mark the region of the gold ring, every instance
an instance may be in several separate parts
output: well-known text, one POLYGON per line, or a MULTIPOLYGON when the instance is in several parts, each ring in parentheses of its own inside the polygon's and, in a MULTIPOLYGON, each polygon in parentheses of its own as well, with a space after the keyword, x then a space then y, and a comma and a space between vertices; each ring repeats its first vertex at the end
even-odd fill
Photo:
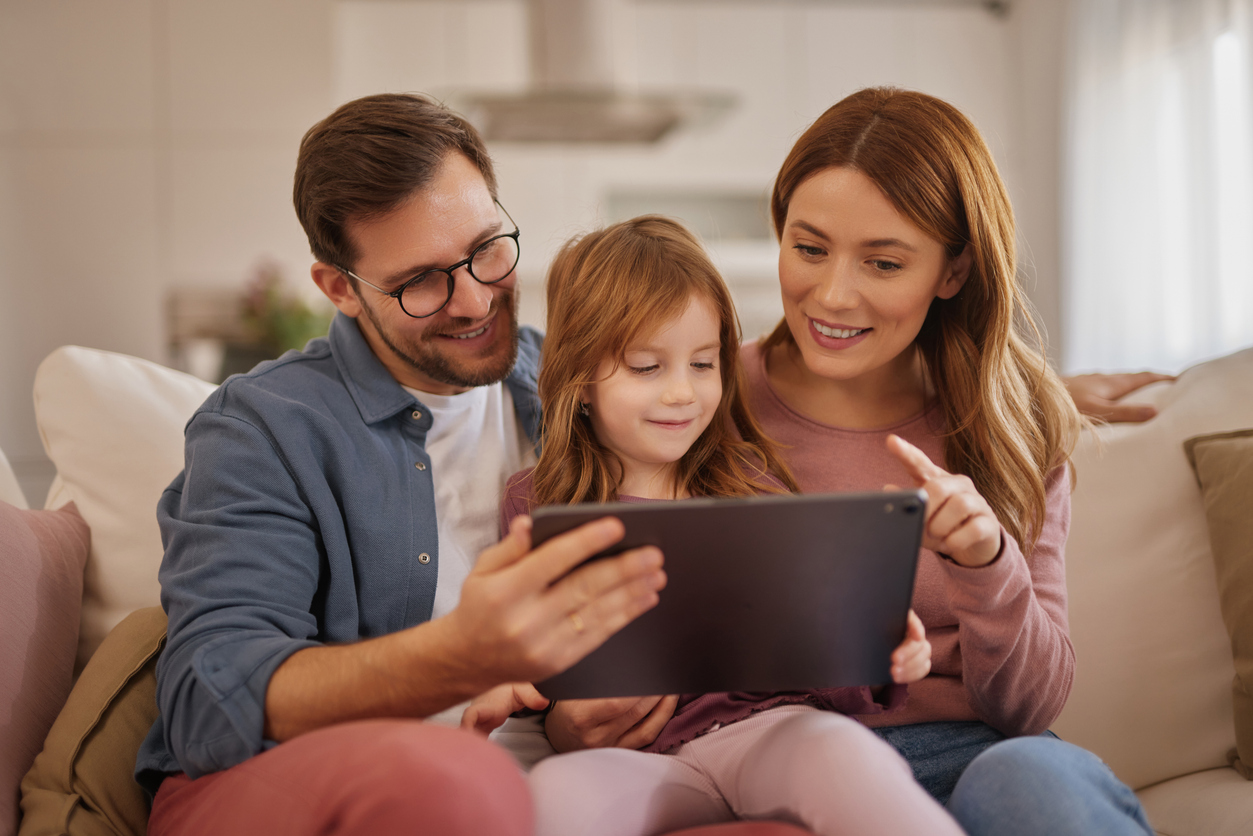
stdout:
POLYGON ((576 634, 581 634, 585 629, 585 624, 577 612, 571 612, 568 616, 576 634))

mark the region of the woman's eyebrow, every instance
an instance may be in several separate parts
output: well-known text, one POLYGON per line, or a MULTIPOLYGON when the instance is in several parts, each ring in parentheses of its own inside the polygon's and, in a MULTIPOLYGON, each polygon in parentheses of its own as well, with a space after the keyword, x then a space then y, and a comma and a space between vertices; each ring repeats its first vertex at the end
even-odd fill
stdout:
POLYGON ((864 242, 862 246, 869 248, 894 247, 903 249, 912 252, 918 252, 915 247, 899 239, 891 238, 886 238, 882 239, 876 239, 864 242))
MULTIPOLYGON (((867 248, 896 247, 914 253, 918 251, 916 247, 900 239, 892 238, 881 238, 862 242, 861 247, 867 248)), ((825 241, 831 241, 830 236, 817 227, 803 220, 793 220, 787 226, 799 228, 825 241)))
POLYGON ((789 223, 789 227, 797 227, 825 241, 830 240, 828 235, 817 227, 803 220, 794 220, 789 223))

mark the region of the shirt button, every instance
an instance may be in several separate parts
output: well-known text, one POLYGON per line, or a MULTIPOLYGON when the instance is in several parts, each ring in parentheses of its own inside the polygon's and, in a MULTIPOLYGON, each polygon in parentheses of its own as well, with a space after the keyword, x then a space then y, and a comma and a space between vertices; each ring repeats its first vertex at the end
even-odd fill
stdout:
POLYGON ((416 420, 422 419, 422 414, 419 410, 415 410, 411 413, 411 417, 416 420))
POLYGON ((415 463, 415 467, 420 471, 426 471, 426 464, 420 461, 415 463))
POLYGON ((422 564, 429 564, 431 558, 428 553, 421 553, 418 557, 418 561, 422 564))

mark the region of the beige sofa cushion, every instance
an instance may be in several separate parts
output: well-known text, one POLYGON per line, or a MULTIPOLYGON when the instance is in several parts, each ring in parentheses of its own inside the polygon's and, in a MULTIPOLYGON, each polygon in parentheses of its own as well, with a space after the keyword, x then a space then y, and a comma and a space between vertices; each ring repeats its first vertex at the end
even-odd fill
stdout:
POLYGON ((31 511, 0 501, 0 673, 0 792, 0 836, 11 836, 16 828, 18 812, 18 783, 29 768, 71 687, 84 566, 91 537, 87 526, 72 505, 58 511, 31 511))
POLYGON ((1253 831, 1253 786, 1230 768, 1217 768, 1181 777, 1147 788, 1138 793, 1150 821, 1159 836, 1246 836, 1253 831))
POLYGON ((1081 443, 1074 459, 1078 482, 1073 499, 1073 523, 1066 553, 1071 632, 1077 655, 1076 680, 1067 706, 1053 729, 1060 735, 1099 754, 1133 789, 1228 763, 1225 756, 1235 744, 1231 688, 1234 673, 1229 638, 1220 613, 1215 570, 1201 495, 1181 444, 1190 436, 1253 427, 1253 350, 1246 350, 1188 369, 1174 384, 1158 384, 1143 391, 1138 400, 1158 406, 1160 416, 1142 425, 1111 425, 1081 443))
POLYGON ((23 816, 20 836, 63 834, 67 836, 142 836, 146 833, 149 799, 132 777, 139 747, 158 716, 155 694, 155 666, 166 636, 166 617, 159 607, 140 609, 126 618, 107 636, 78 679, 32 767, 21 783, 23 816))
POLYGON ((35 414, 44 445, 59 474, 48 499, 49 508, 72 499, 92 530, 92 548, 85 579, 78 661, 80 668, 114 625, 132 611, 159 603, 158 569, 163 552, 155 512, 159 496, 183 467, 183 426, 215 386, 197 378, 135 357, 69 345, 55 350, 39 365, 34 386, 35 414))
POLYGON ((1246 779, 1253 778, 1253 428, 1241 431, 1195 437, 1185 441, 1185 451, 1201 486, 1216 569, 1222 614, 1230 637, 1236 675, 1232 687, 1237 756, 1234 767, 1246 779))

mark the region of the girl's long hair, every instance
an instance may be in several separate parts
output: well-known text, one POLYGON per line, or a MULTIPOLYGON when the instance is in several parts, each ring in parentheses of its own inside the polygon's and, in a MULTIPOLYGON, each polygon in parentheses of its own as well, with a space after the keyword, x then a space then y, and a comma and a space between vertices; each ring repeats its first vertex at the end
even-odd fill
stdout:
MULTIPOLYGON (((944 467, 969 476, 1007 529, 1024 547, 1033 545, 1042 528, 1045 514, 1045 478, 1051 469, 1068 461, 1083 423, 1063 385, 1037 346, 1043 343, 1016 271, 1014 221, 1010 202, 990 152, 974 125, 953 106, 923 93, 887 88, 868 88, 852 94, 826 111, 798 140, 781 168, 772 193, 771 210, 776 235, 781 239, 793 193, 808 177, 834 166, 860 171, 877 185, 900 213, 943 246, 951 259, 970 248, 974 263, 962 290, 950 300, 934 299, 916 341, 947 425, 944 467)), ((796 342, 784 319, 762 343, 762 351, 796 342)))
POLYGON ((679 223, 648 214, 569 241, 556 257, 547 275, 547 328, 538 388, 543 407, 543 446, 533 477, 536 505, 610 501, 617 498, 617 476, 622 464, 597 440, 587 417, 579 413, 584 387, 595 382, 597 369, 606 358, 622 364, 625 347, 682 314, 693 298, 705 299, 713 306, 720 324, 719 368, 723 396, 709 425, 677 464, 675 490, 695 496, 727 497, 769 492, 797 489, 790 472, 747 408, 743 375, 738 360, 739 324, 729 292, 696 238, 679 223))

